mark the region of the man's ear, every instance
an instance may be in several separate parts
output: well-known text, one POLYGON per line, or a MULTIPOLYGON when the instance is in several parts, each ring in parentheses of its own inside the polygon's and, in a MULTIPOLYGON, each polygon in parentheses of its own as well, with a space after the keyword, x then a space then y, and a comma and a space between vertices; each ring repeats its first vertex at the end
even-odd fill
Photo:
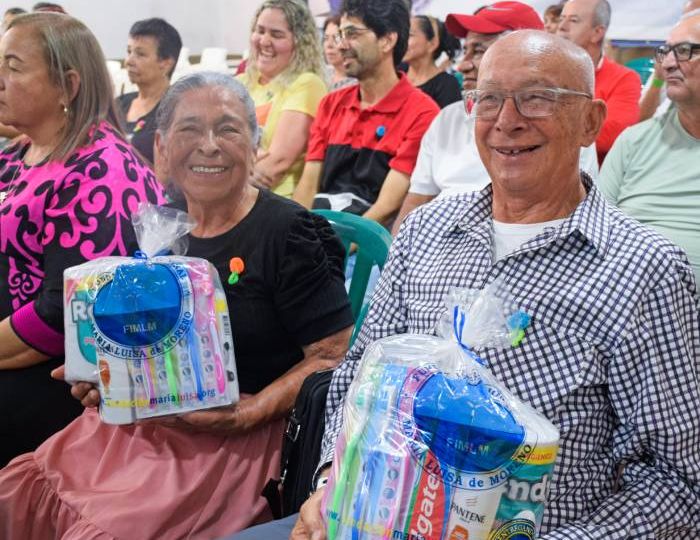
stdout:
POLYGON ((606 33, 606 29, 603 25, 599 25, 595 27, 594 26, 592 40, 596 45, 603 47, 606 33))
POLYGON ((398 38, 398 34, 395 32, 390 32, 378 39, 381 43, 381 50, 386 53, 392 53, 393 50, 397 42, 398 38))
POLYGON ((593 99, 588 105, 587 109, 582 119, 583 127, 582 140, 582 146, 589 146, 594 143, 600 131, 607 115, 607 107, 604 101, 600 99, 593 99))

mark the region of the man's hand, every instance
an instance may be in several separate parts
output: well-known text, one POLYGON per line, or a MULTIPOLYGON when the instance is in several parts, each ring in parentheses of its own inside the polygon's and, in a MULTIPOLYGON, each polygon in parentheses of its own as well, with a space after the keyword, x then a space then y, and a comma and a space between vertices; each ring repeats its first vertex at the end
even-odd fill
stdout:
POLYGON ((321 501, 326 488, 323 486, 318 489, 302 506, 300 510, 300 515, 290 536, 290 540, 326 540, 327 537, 325 524, 322 517, 321 510, 321 501))
MULTIPOLYGON (((89 408, 93 408, 98 406, 100 402, 100 395, 98 390, 94 384, 85 381, 72 384, 71 389, 71 394, 75 399, 79 400, 84 407, 89 408)), ((51 377, 57 380, 65 380, 65 366, 59 366, 59 367, 51 371, 51 377)))

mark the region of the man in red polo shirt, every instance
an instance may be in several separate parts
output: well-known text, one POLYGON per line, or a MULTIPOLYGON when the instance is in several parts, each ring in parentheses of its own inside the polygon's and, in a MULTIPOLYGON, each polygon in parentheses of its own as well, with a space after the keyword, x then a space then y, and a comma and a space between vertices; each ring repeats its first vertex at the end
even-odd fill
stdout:
POLYGON ((605 36, 611 19, 611 9, 608 0, 569 0, 564 6, 557 34, 562 37, 575 43, 586 50, 592 58, 595 68, 595 98, 603 100, 607 106, 607 117, 595 142, 600 165, 618 136, 625 128, 638 122, 640 113, 639 104, 641 93, 641 81, 636 72, 614 62, 603 55, 603 47, 605 36))
POLYGON ((294 200, 309 208, 328 208, 362 215, 386 225, 393 219, 401 205, 409 186, 409 179, 415 165, 422 136, 440 109, 427 95, 412 86, 404 74, 398 74, 396 68, 406 51, 409 29, 409 12, 404 0, 345 0, 341 10, 342 15, 338 37, 338 44, 348 76, 358 78, 359 84, 330 93, 323 99, 311 128, 304 171, 293 196, 294 200))

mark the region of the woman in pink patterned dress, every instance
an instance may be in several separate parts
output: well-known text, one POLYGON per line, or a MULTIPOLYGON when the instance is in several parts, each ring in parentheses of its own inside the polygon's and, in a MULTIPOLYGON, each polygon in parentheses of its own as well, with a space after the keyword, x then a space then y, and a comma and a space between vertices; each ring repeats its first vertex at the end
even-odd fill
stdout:
POLYGON ((64 268, 107 255, 126 255, 133 238, 129 217, 140 201, 162 202, 162 191, 151 171, 136 157, 117 125, 111 83, 102 52, 94 36, 82 23, 66 15, 51 13, 33 13, 14 18, 0 41, 0 122, 17 128, 26 137, 0 152, 0 442, 0 467, 18 454, 31 450, 82 412, 82 408, 71 396, 67 384, 50 379, 49 372, 63 363, 63 320, 62 275, 64 268))

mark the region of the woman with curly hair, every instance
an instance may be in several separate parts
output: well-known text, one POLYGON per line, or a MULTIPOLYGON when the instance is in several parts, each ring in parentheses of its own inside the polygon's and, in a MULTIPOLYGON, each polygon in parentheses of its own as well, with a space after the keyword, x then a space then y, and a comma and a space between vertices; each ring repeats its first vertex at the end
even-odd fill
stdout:
POLYGON ((255 101, 257 118, 262 131, 262 138, 253 173, 253 180, 256 185, 274 190, 279 195, 290 197, 302 172, 309 131, 319 103, 326 92, 326 85, 323 79, 322 57, 317 28, 306 4, 299 0, 265 0, 258 9, 253 19, 250 41, 250 55, 245 73, 239 76, 255 101))

